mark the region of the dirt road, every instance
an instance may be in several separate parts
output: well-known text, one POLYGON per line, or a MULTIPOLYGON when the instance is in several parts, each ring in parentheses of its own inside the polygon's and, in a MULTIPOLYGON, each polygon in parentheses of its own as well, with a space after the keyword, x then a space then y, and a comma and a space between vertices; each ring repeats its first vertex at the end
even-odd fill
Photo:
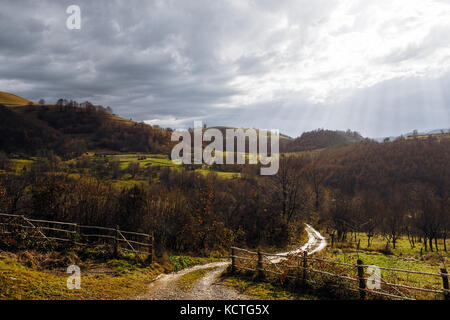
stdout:
MULTIPOLYGON (((149 285, 148 294, 136 298, 136 299, 157 300, 233 300, 252 299, 252 297, 241 294, 232 288, 224 285, 218 279, 220 275, 228 266, 231 262, 225 261, 199 265, 185 269, 176 273, 168 274, 164 274, 159 277, 149 285), (194 283, 191 289, 186 292, 186 288, 179 285, 178 281, 185 275, 198 270, 211 269, 201 279, 194 283)), ((319 232, 309 225, 305 226, 309 238, 307 243, 300 248, 289 252, 282 253, 279 255, 290 255, 305 251, 311 254, 319 251, 326 247, 327 243, 325 239, 319 232)), ((276 257, 271 261, 278 262, 286 258, 280 257, 276 257)))

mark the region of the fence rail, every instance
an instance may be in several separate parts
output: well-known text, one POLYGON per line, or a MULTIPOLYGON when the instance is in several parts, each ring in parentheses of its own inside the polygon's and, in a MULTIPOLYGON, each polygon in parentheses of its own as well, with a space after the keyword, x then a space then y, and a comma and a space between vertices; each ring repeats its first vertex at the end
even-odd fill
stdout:
POLYGON ((306 286, 307 282, 313 285, 325 277, 329 277, 346 281, 345 286, 327 281, 327 286, 335 286, 359 293, 359 299, 365 299, 369 295, 402 300, 430 299, 425 295, 434 294, 434 300, 442 295, 445 300, 450 300, 449 275, 445 267, 436 273, 394 268, 379 267, 365 264, 359 259, 354 263, 347 263, 316 257, 308 256, 307 252, 289 256, 281 255, 285 260, 274 262, 276 256, 280 258, 280 254, 272 254, 259 251, 255 252, 236 247, 231 247, 232 273, 236 273, 242 270, 253 272, 257 278, 264 278, 271 275, 284 279, 293 279, 302 286, 306 286), (380 275, 369 273, 370 268, 377 268, 388 273, 385 278, 380 275), (419 275, 432 280, 423 279, 418 283, 426 285, 419 286, 413 279, 409 279, 409 275, 419 275), (375 288, 367 285, 369 281, 376 282, 380 285, 375 288), (399 274, 406 274, 408 279, 403 279, 399 274))
POLYGON ((121 230, 118 225, 114 228, 95 226, 82 225, 74 223, 47 220, 33 219, 19 215, 0 213, 0 235, 9 235, 16 234, 19 229, 26 231, 26 236, 30 238, 39 239, 46 241, 51 241, 70 242, 74 244, 86 246, 95 244, 101 242, 111 245, 114 255, 118 256, 120 251, 129 252, 137 254, 147 254, 147 263, 151 264, 153 261, 153 244, 154 240, 153 235, 143 233, 121 230))

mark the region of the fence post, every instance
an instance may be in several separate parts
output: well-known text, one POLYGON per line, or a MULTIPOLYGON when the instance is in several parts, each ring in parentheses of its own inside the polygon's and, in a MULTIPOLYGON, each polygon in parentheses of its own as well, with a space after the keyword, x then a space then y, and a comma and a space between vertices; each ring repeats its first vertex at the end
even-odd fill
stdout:
POLYGON ((153 262, 153 251, 154 241, 154 237, 153 232, 151 236, 150 234, 148 237, 148 245, 149 243, 148 251, 147 262, 150 266, 153 262))
POLYGON ((444 290, 444 294, 445 300, 450 300, 450 292, 447 290, 449 290, 449 285, 448 274, 446 268, 441 268, 441 274, 443 282, 443 289, 448 291, 445 291, 444 290))
POLYGON ((74 234, 72 234, 71 241, 72 246, 75 246, 76 242, 76 240, 78 232, 78 224, 75 224, 74 227, 74 234))
POLYGON ((120 226, 116 225, 116 229, 114 241, 114 254, 113 252, 114 257, 118 257, 119 249, 118 251, 119 243, 119 227, 120 226))
POLYGON ((231 258, 232 262, 231 267, 231 272, 233 275, 236 271, 235 254, 235 249, 233 246, 231 249, 231 258))
POLYGON ((259 280, 264 279, 263 264, 263 256, 260 250, 259 249, 257 253, 258 255, 258 260, 256 270, 256 278, 259 280))
POLYGON ((366 295, 365 288, 366 290, 366 285, 364 277, 364 272, 363 261, 359 259, 357 261, 357 266, 359 282, 360 295, 360 299, 363 300, 365 300, 366 295))
POLYGON ((303 263, 302 268, 303 266, 302 277, 302 286, 304 287, 306 286, 307 276, 307 251, 304 251, 303 256, 303 263))

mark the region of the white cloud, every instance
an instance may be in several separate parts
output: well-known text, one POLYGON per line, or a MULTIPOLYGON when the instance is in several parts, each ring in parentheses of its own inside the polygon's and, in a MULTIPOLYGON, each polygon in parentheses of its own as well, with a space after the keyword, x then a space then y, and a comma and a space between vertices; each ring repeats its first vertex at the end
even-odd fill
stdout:
MULTIPOLYGON (((309 24, 299 27, 294 23, 291 12, 279 11, 271 18, 281 23, 262 32, 267 40, 274 33, 282 34, 273 53, 273 58, 265 61, 265 67, 271 70, 263 75, 236 75, 233 85, 244 90, 244 94, 234 98, 235 104, 250 104, 273 99, 277 92, 301 92, 309 101, 324 103, 342 98, 358 89, 368 87, 390 79, 413 76, 438 77, 449 70, 450 64, 442 65, 442 60, 450 57, 450 39, 447 35, 450 30, 450 1, 424 0, 345 0, 338 3, 331 11, 323 10, 315 13, 309 24)), ((235 47, 248 48, 259 47, 253 43, 260 43, 260 38, 246 45, 235 43, 235 47)), ((254 55, 261 55, 273 49, 265 47, 254 55)))

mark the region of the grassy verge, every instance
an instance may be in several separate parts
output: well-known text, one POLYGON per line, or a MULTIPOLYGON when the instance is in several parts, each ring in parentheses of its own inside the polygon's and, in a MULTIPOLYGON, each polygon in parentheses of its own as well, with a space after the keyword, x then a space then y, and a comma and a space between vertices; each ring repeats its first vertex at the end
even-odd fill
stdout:
POLYGON ((270 300, 317 300, 316 296, 305 294, 299 294, 292 291, 274 283, 264 282, 255 282, 250 278, 243 276, 239 276, 224 274, 223 277, 223 283, 228 286, 232 287, 239 291, 242 294, 253 297, 257 299, 270 300))
POLYGON ((30 300, 37 300, 96 299, 118 299, 131 295, 143 293, 145 292, 146 285, 164 270, 160 265, 156 264, 146 268, 130 266, 125 272, 124 267, 125 262, 119 261, 113 261, 109 264, 97 264, 81 267, 81 289, 68 290, 66 283, 69 275, 62 270, 39 270, 25 266, 15 259, 6 257, 0 257, 0 299, 6 299, 19 300, 23 299, 30 300))
POLYGON ((191 289, 195 282, 196 282, 202 278, 209 272, 215 269, 214 267, 210 268, 207 268, 193 271, 184 275, 178 279, 177 283, 180 287, 181 289, 185 291, 189 291, 191 289))
POLYGON ((162 273, 185 268, 195 264, 205 263, 212 260, 207 258, 179 257, 170 257, 150 266, 146 266, 137 260, 126 257, 122 259, 105 260, 80 258, 82 255, 49 253, 45 254, 28 251, 16 254, 4 252, 0 252, 0 299, 19 300, 61 300, 124 299, 131 296, 138 296, 145 293, 149 283, 162 273), (71 263, 79 266, 81 270, 81 290, 68 290, 67 285, 67 280, 70 275, 66 273, 66 269, 71 263), (175 265, 169 262, 175 260, 175 265))
POLYGON ((181 270, 195 265, 204 264, 208 263, 221 261, 223 259, 217 258, 193 257, 189 256, 188 256, 170 256, 169 259, 170 263, 173 267, 173 272, 176 272, 181 270))

